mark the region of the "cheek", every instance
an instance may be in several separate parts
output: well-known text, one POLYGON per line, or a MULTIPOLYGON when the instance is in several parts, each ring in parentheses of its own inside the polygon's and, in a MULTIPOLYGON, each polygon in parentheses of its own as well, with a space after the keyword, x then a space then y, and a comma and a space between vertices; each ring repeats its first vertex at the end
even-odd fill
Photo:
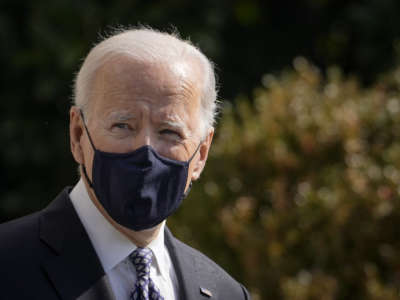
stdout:
POLYGON ((184 161, 188 160, 187 155, 183 146, 182 145, 176 146, 171 146, 168 142, 162 141, 161 141, 157 143, 154 143, 154 147, 152 144, 152 146, 156 151, 159 155, 175 160, 180 161, 184 161))

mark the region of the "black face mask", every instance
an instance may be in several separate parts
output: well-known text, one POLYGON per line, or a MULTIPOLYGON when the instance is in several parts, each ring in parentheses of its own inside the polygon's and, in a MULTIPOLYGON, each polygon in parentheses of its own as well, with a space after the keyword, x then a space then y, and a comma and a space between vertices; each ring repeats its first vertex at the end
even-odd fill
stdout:
POLYGON ((188 191, 185 194, 189 165, 199 148, 200 144, 192 156, 188 161, 179 161, 160 156, 152 147, 146 145, 127 153, 110 153, 101 151, 95 148, 86 125, 81 110, 81 116, 90 142, 95 152, 93 161, 92 174, 92 182, 89 178, 84 165, 82 165, 84 174, 99 201, 112 219, 123 226, 136 231, 147 229, 156 226, 177 210, 188 191))

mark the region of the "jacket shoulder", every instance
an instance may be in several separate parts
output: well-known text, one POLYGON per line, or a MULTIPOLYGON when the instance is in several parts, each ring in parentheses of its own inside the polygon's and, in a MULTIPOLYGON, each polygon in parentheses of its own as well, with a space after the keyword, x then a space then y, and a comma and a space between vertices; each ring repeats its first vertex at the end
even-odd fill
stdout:
POLYGON ((20 261, 25 257, 33 257, 39 244, 39 217, 40 213, 38 212, 1 224, 0 225, 0 244, 2 245, 0 248, 0 261, 3 265, 11 262, 15 260, 20 261))
POLYGON ((174 238, 176 248, 179 252, 179 256, 184 256, 193 258, 195 262, 195 266, 199 272, 203 273, 208 276, 214 280, 217 291, 218 289, 218 294, 221 299, 250 299, 249 293, 244 286, 237 281, 230 275, 220 266, 215 262, 204 254, 179 240, 174 238))
POLYGON ((31 239, 35 237, 37 240, 39 229, 39 217, 40 213, 37 212, 32 214, 16 219, 0 224, 0 241, 5 242, 1 244, 7 247, 11 247, 20 246, 21 243, 23 243, 27 246, 26 242, 31 239))
POLYGON ((185 254, 196 258, 196 262, 197 261, 201 263, 203 267, 205 267, 210 271, 212 271, 217 274, 224 278, 226 277, 228 280, 232 280, 235 281, 226 271, 215 262, 207 256, 198 250, 175 238, 176 244, 179 248, 181 251, 185 252, 185 254))

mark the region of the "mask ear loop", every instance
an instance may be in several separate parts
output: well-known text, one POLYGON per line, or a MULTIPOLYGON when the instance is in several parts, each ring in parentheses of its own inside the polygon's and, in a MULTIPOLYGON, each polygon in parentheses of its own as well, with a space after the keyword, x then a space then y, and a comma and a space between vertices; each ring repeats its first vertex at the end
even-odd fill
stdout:
MULTIPOLYGON (((82 109, 79 109, 81 118, 84 125, 85 130, 87 134, 91 145, 94 151, 96 151, 96 149, 90 135, 87 127, 85 121, 82 109)), ((88 182, 90 187, 93 189, 93 184, 91 180, 89 178, 84 164, 81 164, 82 169, 85 177, 87 181, 88 182)))
MULTIPOLYGON (((195 151, 188 161, 187 160, 188 165, 189 165, 197 153, 200 147, 203 142, 203 140, 201 140, 195 151)), ((186 198, 188 195, 192 187, 193 183, 191 180, 187 189, 184 193, 183 197, 186 198)))
POLYGON ((95 149, 96 151, 96 149, 93 142, 88 130, 88 129, 85 122, 84 115, 82 109, 79 109, 83 124, 84 124, 84 127, 89 139, 91 145, 94 151, 95 149))
POLYGON ((194 157, 197 153, 200 147, 203 142, 203 140, 201 141, 200 142, 195 151, 188 161, 187 162, 189 165, 190 163, 193 159, 194 157))
POLYGON ((187 189, 184 193, 183 198, 186 198, 191 190, 193 183, 191 180, 187 189))

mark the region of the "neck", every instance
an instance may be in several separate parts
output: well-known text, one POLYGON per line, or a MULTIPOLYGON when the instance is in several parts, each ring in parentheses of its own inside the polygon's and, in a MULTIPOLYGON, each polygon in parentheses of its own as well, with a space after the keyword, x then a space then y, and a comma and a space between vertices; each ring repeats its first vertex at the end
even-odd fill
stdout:
POLYGON ((105 210, 98 200, 92 189, 90 187, 85 177, 83 179, 90 198, 93 203, 107 221, 116 229, 124 235, 133 243, 138 247, 145 247, 153 241, 157 237, 162 226, 162 223, 159 224, 149 229, 139 231, 135 231, 127 228, 115 222, 105 210))

